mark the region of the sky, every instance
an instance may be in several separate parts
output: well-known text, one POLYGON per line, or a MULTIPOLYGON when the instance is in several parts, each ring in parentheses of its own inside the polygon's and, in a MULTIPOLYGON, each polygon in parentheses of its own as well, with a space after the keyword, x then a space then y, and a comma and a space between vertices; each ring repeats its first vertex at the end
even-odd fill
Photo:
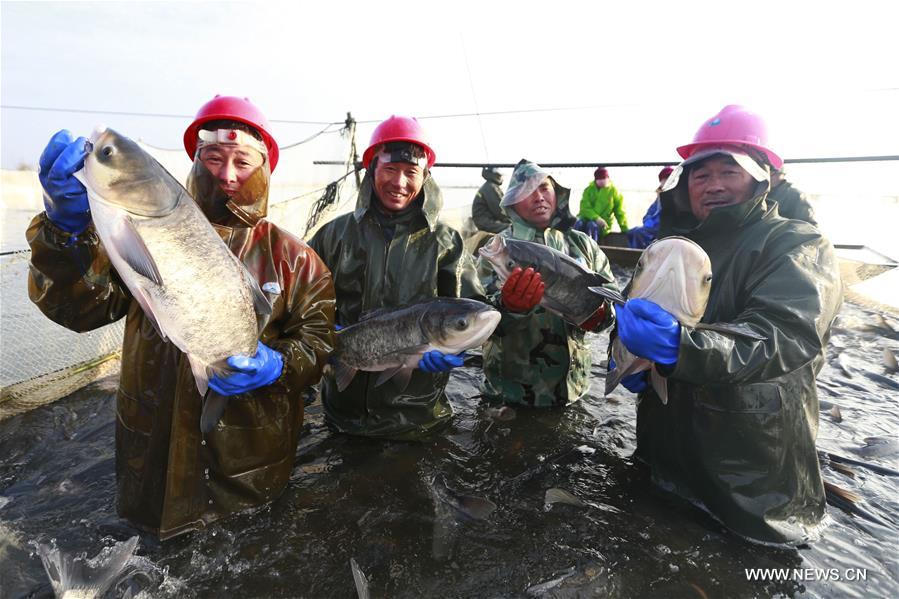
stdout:
POLYGON ((364 143, 376 122, 392 114, 427 116, 482 113, 481 117, 424 119, 440 161, 514 163, 524 155, 541 162, 594 162, 675 160, 674 148, 689 141, 699 124, 729 102, 747 105, 767 117, 772 143, 784 157, 899 154, 899 71, 890 2, 852 2, 423 2, 419 3, 137 2, 2 2, 2 75, 2 167, 8 169, 35 163, 47 139, 60 127, 87 135, 99 121, 159 147, 177 148, 190 116, 216 93, 247 96, 269 116, 281 146, 303 139, 353 112, 364 143), (77 109, 174 115, 165 117, 78 113, 77 109), (59 112, 24 110, 20 106, 68 110, 59 112))

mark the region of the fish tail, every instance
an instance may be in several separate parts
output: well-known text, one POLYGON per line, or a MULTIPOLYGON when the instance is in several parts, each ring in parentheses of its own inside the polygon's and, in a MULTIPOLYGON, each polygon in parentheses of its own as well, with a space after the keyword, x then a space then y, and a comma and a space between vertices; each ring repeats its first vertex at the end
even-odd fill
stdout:
POLYGON ((203 403, 200 420, 200 429, 202 433, 207 434, 213 430, 220 420, 223 415, 228 403, 228 398, 217 393, 209 389, 206 394, 203 403))

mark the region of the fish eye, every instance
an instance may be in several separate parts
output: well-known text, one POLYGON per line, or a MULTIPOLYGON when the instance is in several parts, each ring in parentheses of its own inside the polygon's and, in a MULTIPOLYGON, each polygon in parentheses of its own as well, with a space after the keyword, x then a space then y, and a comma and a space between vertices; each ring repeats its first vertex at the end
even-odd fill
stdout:
POLYGON ((506 263, 506 267, 509 269, 513 269, 515 265, 514 261, 512 260, 508 260, 506 263))
POLYGON ((101 152, 103 156, 108 157, 114 154, 115 150, 113 146, 109 145, 102 147, 101 152))
POLYGON ((708 275, 706 275, 704 279, 706 283, 710 283, 712 280, 712 275, 710 274, 708 275))
POLYGON ((466 319, 462 318, 458 318, 454 324, 455 328, 460 331, 464 331, 467 327, 467 323, 466 319))

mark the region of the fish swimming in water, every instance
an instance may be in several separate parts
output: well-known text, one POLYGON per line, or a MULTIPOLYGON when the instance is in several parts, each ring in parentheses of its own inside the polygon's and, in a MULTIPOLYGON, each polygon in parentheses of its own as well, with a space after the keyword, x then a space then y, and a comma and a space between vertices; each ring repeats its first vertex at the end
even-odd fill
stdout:
MULTIPOLYGON (((712 281, 711 261, 707 254, 698 244, 684 237, 672 236, 655 241, 643 251, 627 289, 628 298, 642 298, 653 302, 671 314, 683 326, 699 329, 704 329, 761 340, 765 339, 745 325, 700 323, 707 305, 712 281)), ((609 394, 624 377, 649 369, 652 386, 663 402, 667 404, 667 380, 656 371, 651 361, 636 356, 628 350, 617 336, 612 343, 611 356, 616 365, 606 376, 605 394, 609 394)), ((617 304, 624 304, 626 300, 623 295, 604 287, 590 287, 591 291, 617 304)))
POLYGON ((212 431, 225 409, 228 400, 208 389, 208 380, 214 375, 227 376, 232 371, 225 361, 231 355, 253 356, 256 352, 259 329, 257 314, 271 314, 271 305, 254 278, 224 242, 186 190, 154 159, 132 140, 110 129, 97 129, 91 137, 92 149, 85 159, 84 168, 74 175, 86 186, 94 225, 113 266, 161 338, 170 341, 187 356, 199 393, 204 399, 200 425, 203 432, 212 431))
POLYGON ((380 373, 375 386, 393 379, 399 389, 404 390, 424 353, 435 349, 445 354, 456 354, 481 345, 489 338, 501 319, 500 313, 486 303, 464 298, 437 298, 396 309, 379 309, 364 314, 359 322, 341 329, 337 333, 337 346, 333 356, 336 362, 335 375, 338 389, 342 391, 349 385, 358 370, 380 373))
POLYGON ((495 235, 491 241, 477 251, 491 264, 497 276, 499 287, 503 285, 516 266, 524 269, 531 267, 540 274, 545 286, 544 295, 539 304, 544 308, 555 313, 568 322, 577 326, 589 319, 603 305, 603 300, 587 290, 592 286, 600 286, 612 282, 604 276, 591 270, 569 255, 545 245, 495 235))

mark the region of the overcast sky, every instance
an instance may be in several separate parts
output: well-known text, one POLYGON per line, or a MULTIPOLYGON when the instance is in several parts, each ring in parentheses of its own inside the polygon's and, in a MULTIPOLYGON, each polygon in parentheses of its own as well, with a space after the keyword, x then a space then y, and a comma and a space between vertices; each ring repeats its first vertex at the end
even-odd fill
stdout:
MULTIPOLYGON (((322 2, 281 4, 276 2, 204 2, 2 3, 2 168, 35 163, 48 137, 63 126, 86 135, 99 121, 160 147, 180 148, 182 132, 199 106, 217 93, 248 96, 273 120, 340 122, 350 110, 358 120, 380 120, 394 113, 422 116, 510 111, 544 111, 425 120, 440 161, 516 162, 522 155, 540 161, 674 160, 674 147, 689 141, 699 124, 729 102, 747 104, 768 118, 774 148, 787 157, 899 153, 899 72, 894 18, 890 2, 546 2, 322 2), (175 115, 160 117, 22 110, 13 106, 175 115)), ((282 146, 297 141, 325 127, 275 122, 275 135, 282 146)), ((373 125, 359 127, 363 145, 373 125)))

